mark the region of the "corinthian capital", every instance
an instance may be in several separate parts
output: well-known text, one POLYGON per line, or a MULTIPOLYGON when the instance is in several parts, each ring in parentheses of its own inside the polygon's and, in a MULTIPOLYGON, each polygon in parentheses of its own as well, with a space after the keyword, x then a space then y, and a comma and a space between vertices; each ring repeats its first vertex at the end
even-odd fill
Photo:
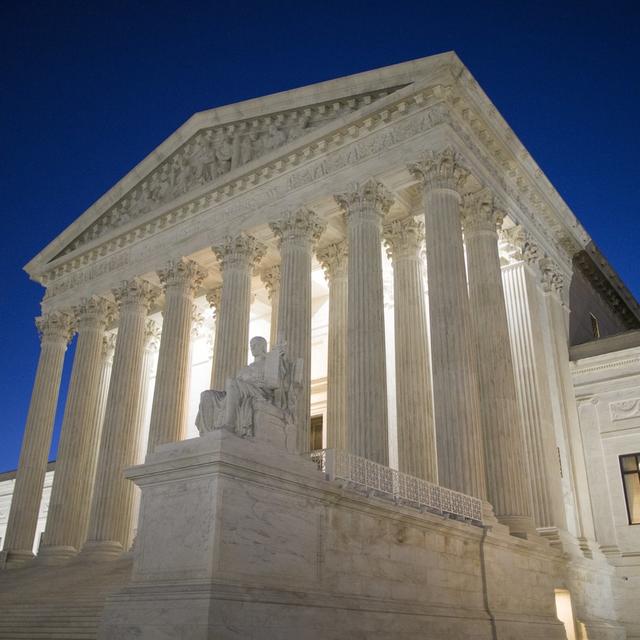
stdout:
POLYGON ((189 289, 192 295, 201 284, 206 276, 206 271, 200 267, 197 263, 192 260, 185 258, 169 261, 165 267, 157 272, 161 283, 165 289, 171 287, 183 287, 189 289))
POLYGON ((205 296, 206 299, 213 312, 213 317, 216 318, 219 308, 221 300, 222 292, 222 286, 219 286, 207 292, 205 296))
POLYGON ((520 225, 518 225, 509 229, 505 229, 500 232, 500 247, 503 254, 505 254, 509 263, 524 262, 532 266, 538 263, 543 256, 539 247, 531 237, 529 233, 520 225))
POLYGON ((102 349, 102 353, 103 359, 107 364, 112 364, 115 347, 117 335, 114 331, 103 337, 102 349))
POLYGON ((330 282, 334 277, 347 276, 348 252, 347 241, 340 241, 317 250, 317 257, 325 273, 325 276, 330 282))
POLYGON ((424 224, 416 219, 412 216, 408 216, 402 219, 395 219, 384 225, 383 230, 383 237, 387 252, 388 257, 393 260, 410 257, 418 259, 424 240, 424 224))
POLYGON ((267 290, 269 299, 272 299, 274 294, 278 290, 280 282, 280 265, 276 265, 261 271, 260 277, 267 290))
POLYGON ((290 241, 300 241, 314 245, 319 239, 326 227, 326 223, 322 220, 310 209, 304 207, 293 211, 287 212, 280 220, 270 223, 269 226, 276 236, 281 247, 283 243, 290 241))
POLYGON ((473 193, 466 195, 463 200, 463 205, 461 213, 463 229, 466 235, 476 232, 481 231, 497 232, 502 225, 505 216, 504 212, 489 189, 482 189, 473 193))
POLYGON ((235 236, 226 236, 222 244, 213 246, 212 249, 223 271, 228 268, 249 269, 254 268, 264 256, 266 252, 266 246, 258 241, 255 237, 242 233, 235 236))
POLYGON ((372 220, 379 223, 389 210, 393 202, 393 198, 390 192, 380 183, 373 178, 361 185, 355 184, 352 190, 348 192, 334 196, 335 200, 346 216, 349 221, 353 220, 357 221, 372 220))
POLYGON ((114 290, 114 296, 120 310, 129 306, 141 306, 147 313, 159 295, 159 290, 147 281, 137 278, 124 281, 118 289, 114 290))
POLYGON ((467 169, 462 163, 459 154, 450 147, 440 152, 427 152, 417 162, 408 165, 408 169, 413 176, 421 181, 426 189, 451 189, 461 193, 469 174, 467 169))
POLYGON ((72 315, 59 311, 51 311, 40 316, 35 319, 36 326, 42 343, 63 341, 65 345, 69 343, 75 332, 75 323, 72 315))
POLYGON ((107 324, 113 321, 116 313, 116 308, 114 304, 107 299, 97 296, 82 299, 81 304, 73 308, 80 330, 86 327, 95 327, 103 331, 107 324))
POLYGON ((158 324, 153 320, 147 317, 145 324, 145 348, 149 351, 156 351, 159 347, 161 336, 161 332, 158 324))
POLYGON ((565 283, 565 275, 560 269, 557 263, 549 257, 542 258, 539 263, 541 274, 541 281, 544 292, 555 293, 561 297, 562 295, 565 283))

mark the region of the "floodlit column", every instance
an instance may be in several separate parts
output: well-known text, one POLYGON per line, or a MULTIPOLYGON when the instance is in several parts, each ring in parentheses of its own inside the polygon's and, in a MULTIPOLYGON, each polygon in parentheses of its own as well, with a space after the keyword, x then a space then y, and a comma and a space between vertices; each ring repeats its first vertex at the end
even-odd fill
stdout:
POLYGON ((392 204, 391 196, 384 186, 372 179, 362 185, 356 185, 355 190, 334 197, 346 216, 349 252, 348 269, 348 321, 347 338, 348 342, 347 363, 349 396, 348 407, 348 448, 350 452, 388 466, 388 430, 383 285, 381 245, 382 220, 392 204))
POLYGON ((119 325, 105 414, 87 541, 83 550, 98 556, 108 557, 119 554, 128 547, 134 502, 134 485, 123 477, 123 470, 139 461, 140 455, 140 407, 143 400, 143 371, 146 336, 146 316, 158 293, 147 281, 135 279, 124 283, 114 294, 119 307, 119 325))
POLYGON ((206 272, 191 260, 182 258, 170 262, 165 269, 157 272, 165 291, 165 305, 152 407, 147 451, 151 452, 159 445, 185 439, 187 428, 188 394, 190 359, 190 343, 194 293, 206 276, 206 272))
POLYGON ((538 264, 541 257, 538 247, 518 227, 503 233, 504 245, 510 252, 507 260, 509 264, 502 267, 502 273, 514 368, 517 398, 524 428, 528 475, 532 492, 534 520, 537 528, 566 528, 563 505, 560 472, 557 455, 548 375, 550 364, 547 360, 544 347, 543 320, 540 295, 538 286, 540 275, 538 264))
POLYGON ((279 308, 280 286, 280 265, 276 265, 260 272, 261 278, 267 290, 269 299, 271 303, 270 336, 269 348, 271 349, 277 344, 278 336, 278 318, 279 308))
POLYGON ((434 411, 438 457, 439 481, 443 486, 482 498, 486 497, 483 447, 479 413, 478 384, 475 353, 472 342, 472 329, 460 216, 461 193, 469 173, 461 164, 457 153, 449 148, 442 152, 428 154, 408 169, 423 182, 424 192, 426 248, 429 290, 429 303, 434 411))
POLYGON ((213 318, 213 322, 212 333, 209 344, 212 348, 210 356, 212 360, 211 380, 210 385, 213 389, 213 376, 215 372, 213 365, 215 361, 215 353, 218 343, 218 334, 219 326, 218 317, 222 292, 222 287, 219 286, 206 293, 205 297, 212 310, 213 318))
POLYGON ((35 319, 41 340, 41 349, 25 429, 4 543, 7 566, 19 565, 32 558, 34 541, 54 423, 55 413, 61 379, 65 351, 73 333, 73 321, 70 315, 57 311, 53 311, 35 319))
POLYGON ((327 447, 346 451, 348 447, 347 382, 347 328, 348 256, 347 241, 342 241, 317 250, 317 257, 323 268, 328 281, 329 291, 328 346, 327 390, 327 447))
POLYGON ((399 471, 437 483, 437 463, 429 365, 429 353, 424 290, 420 253, 424 237, 424 225, 411 216, 395 220, 384 226, 383 233, 388 253, 393 265, 394 291, 395 365, 398 454, 399 471))
POLYGON ((78 552, 85 540, 87 530, 102 424, 99 420, 100 387, 103 364, 104 333, 107 323, 113 320, 113 304, 101 297, 93 297, 83 301, 75 310, 78 326, 78 337, 57 454, 55 471, 43 544, 38 554, 47 561, 54 563, 70 557, 78 552))
POLYGON ((287 214, 278 221, 270 224, 271 229, 277 237, 281 259, 281 279, 277 326, 285 344, 288 358, 294 362, 301 358, 303 371, 300 391, 297 396, 296 406, 297 450, 303 453, 310 450, 310 386, 311 356, 311 270, 312 252, 326 225, 312 210, 302 208, 287 214))
POLYGON ((535 532, 531 494, 526 475, 526 461, 523 426, 517 403, 514 373, 498 246, 498 228, 502 226, 504 212, 497 207, 490 192, 484 189, 465 198, 462 220, 467 253, 469 291, 477 352, 481 423, 484 442, 486 475, 488 498, 498 519, 510 528, 511 533, 521 535, 535 532))
POLYGON ((227 236, 221 245, 212 248, 221 266, 223 282, 219 314, 217 320, 215 353, 212 376, 212 388, 221 390, 225 388, 226 380, 235 376, 240 369, 247 365, 248 355, 249 330, 251 295, 251 274, 253 269, 266 253, 266 247, 251 236, 241 233, 234 237, 227 236))

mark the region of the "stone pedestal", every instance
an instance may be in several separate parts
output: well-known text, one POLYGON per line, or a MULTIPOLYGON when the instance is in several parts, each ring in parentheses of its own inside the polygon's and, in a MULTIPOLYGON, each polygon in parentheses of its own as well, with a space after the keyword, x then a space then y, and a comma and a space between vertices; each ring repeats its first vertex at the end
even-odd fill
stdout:
POLYGON ((554 589, 562 568, 561 554, 541 545, 511 537, 499 526, 492 530, 452 520, 350 490, 326 479, 311 461, 286 451, 282 439, 283 420, 277 409, 264 405, 256 408, 256 439, 243 439, 222 429, 194 439, 158 447, 142 466, 130 469, 126 475, 142 488, 142 507, 131 584, 108 599, 98 637, 102 639, 136 640, 181 639, 339 640, 361 637, 389 640, 472 638, 480 640, 516 638, 564 640, 564 629, 555 616, 554 589))
POLYGON ((65 351, 72 336, 72 317, 61 312, 52 312, 36 319, 36 324, 41 337, 41 350, 27 418, 4 543, 4 552, 6 567, 17 566, 33 558, 33 546, 52 435, 65 351))

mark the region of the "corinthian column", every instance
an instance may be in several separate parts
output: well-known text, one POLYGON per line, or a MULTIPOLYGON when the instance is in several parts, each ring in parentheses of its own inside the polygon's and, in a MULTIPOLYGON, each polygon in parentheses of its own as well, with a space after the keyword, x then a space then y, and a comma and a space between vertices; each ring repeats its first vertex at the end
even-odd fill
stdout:
POLYGON ((311 264, 313 248, 327 225, 311 210, 302 208, 296 211, 288 213, 280 220, 269 225, 277 238, 281 257, 281 284, 278 308, 278 331, 283 337, 289 358, 294 361, 300 358, 303 362, 303 374, 296 404, 297 448, 300 452, 309 451, 310 409, 311 333, 311 264))
POLYGON ((347 290, 348 253, 346 240, 318 250, 317 257, 323 267, 329 286, 328 354, 327 389, 327 447, 346 451, 348 447, 347 419, 347 290))
POLYGON ((394 285, 395 365, 398 450, 399 471, 437 483, 437 464, 429 366, 429 354, 424 289, 420 259, 420 252, 424 238, 424 225, 411 216, 400 220, 395 220, 384 226, 383 233, 389 256, 393 263, 394 285))
POLYGON ((498 248, 498 228, 502 226, 504 214, 495 204, 490 192, 482 190, 466 197, 462 220, 467 252, 470 303, 472 307, 478 360, 478 373, 480 389, 480 415, 486 455, 485 461, 488 498, 498 519, 510 528, 513 534, 524 535, 535 532, 531 494, 525 473, 526 461, 523 426, 518 408, 510 340, 498 248))
POLYGON ((280 286, 280 265, 276 265, 268 269, 262 271, 260 275, 263 282, 267 290, 269 299, 271 303, 270 334, 270 339, 269 346, 271 350, 277 344, 278 330, 278 318, 279 308, 280 286))
POLYGON ((124 283, 114 294, 119 307, 120 317, 111 378, 107 400, 87 541, 83 550, 98 556, 108 557, 119 554, 128 547, 134 502, 134 485, 123 477, 123 470, 139 461, 140 453, 140 423, 139 416, 142 399, 143 366, 146 335, 145 327, 147 312, 158 294, 147 281, 135 279, 124 283))
POLYGON ((541 257, 538 247, 532 242, 521 228, 517 227, 503 233, 504 247, 508 254, 508 264, 503 267, 502 271, 515 375, 517 397, 524 428, 526 453, 528 464, 528 474, 533 500, 535 526, 542 529, 555 528, 564 530, 566 526, 563 504, 560 472, 557 455, 549 381, 550 363, 545 352, 544 319, 541 302, 539 262, 541 257))
POLYGON ((242 233, 234 237, 227 236, 222 244, 212 248, 221 266, 223 283, 219 316, 217 320, 215 353, 212 376, 212 389, 224 389, 227 378, 235 376, 239 369, 247 364, 248 352, 251 293, 251 273, 253 268, 263 258, 267 248, 251 236, 242 233))
POLYGON ((165 305, 152 407, 148 444, 148 451, 152 452, 157 445, 184 440, 187 428, 188 390, 190 367, 189 350, 193 309, 193 298, 195 291, 201 284, 207 274, 194 262, 185 258, 172 261, 158 274, 165 291, 165 305))
POLYGON ((210 357, 212 361, 212 364, 210 387, 214 389, 214 382, 213 377, 215 370, 213 366, 213 362, 215 362, 215 353, 218 343, 218 333, 219 327, 218 316, 222 291, 222 287, 218 286, 206 293, 205 297, 212 311, 213 321, 212 334, 208 343, 212 348, 210 352, 210 357))
POLYGON ((334 197, 346 215, 349 253, 348 268, 348 376, 349 388, 348 427, 349 449, 352 453, 388 466, 388 441, 387 402, 381 237, 382 220, 392 204, 391 196, 381 184, 372 179, 350 192, 334 197))
POLYGON ((427 154, 417 163, 408 167, 412 174, 423 182, 424 194, 427 266, 428 270, 434 412, 437 444, 439 481, 444 486, 482 498, 486 495, 482 439, 479 416, 476 359, 471 339, 472 331, 460 216, 461 192, 468 176, 454 150, 448 149, 440 153, 427 154))
POLYGON ((54 563, 65 559, 77 553, 85 542, 102 425, 98 420, 105 326, 113 319, 114 306, 103 298, 93 297, 83 301, 75 310, 78 326, 78 336, 56 461, 56 466, 43 544, 39 553, 46 561, 54 563))
POLYGON ((33 557, 33 545, 52 435, 65 351, 73 333, 71 316, 57 311, 53 311, 35 319, 41 340, 41 349, 23 439, 5 537, 4 548, 7 566, 19 565, 33 557))

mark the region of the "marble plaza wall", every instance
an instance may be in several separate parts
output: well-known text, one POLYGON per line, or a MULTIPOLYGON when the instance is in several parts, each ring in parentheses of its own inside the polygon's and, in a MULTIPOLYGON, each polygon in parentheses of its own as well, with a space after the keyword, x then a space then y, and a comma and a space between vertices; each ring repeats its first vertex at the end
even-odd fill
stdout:
POLYGON ((154 638, 310 638, 327 640, 357 637, 381 639, 412 638, 566 638, 565 630, 556 617, 554 589, 565 588, 572 593, 578 626, 583 623, 591 639, 625 637, 617 623, 610 593, 612 576, 591 562, 570 569, 562 555, 536 536, 532 541, 515 538, 491 516, 485 528, 427 513, 327 481, 313 463, 287 452, 219 430, 202 437, 162 447, 127 474, 142 488, 142 508, 131 584, 107 600, 100 639, 154 638))

